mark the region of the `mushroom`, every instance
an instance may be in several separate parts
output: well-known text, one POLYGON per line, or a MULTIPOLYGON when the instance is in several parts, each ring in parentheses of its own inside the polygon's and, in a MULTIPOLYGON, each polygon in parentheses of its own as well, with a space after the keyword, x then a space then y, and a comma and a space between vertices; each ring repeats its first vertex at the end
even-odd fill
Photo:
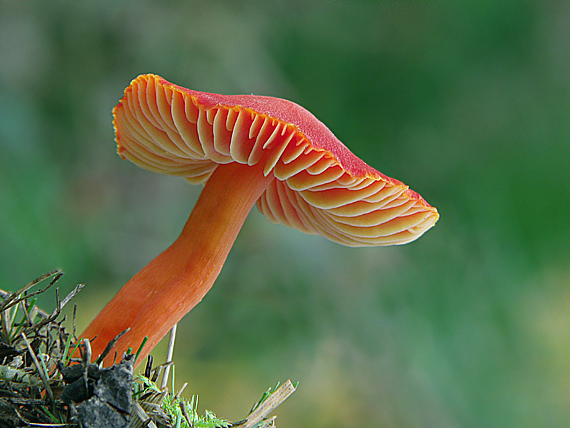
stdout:
POLYGON ((185 178, 190 184, 205 183, 204 188, 181 233, 175 242, 132 278, 90 324, 82 337, 97 338, 92 344, 94 355, 101 353, 109 341, 126 328, 131 329, 117 341, 117 351, 121 353, 129 347, 137 348, 146 335, 149 339, 142 352, 139 363, 171 328, 204 297, 216 279, 247 215, 254 204, 271 222, 284 224, 310 234, 318 234, 341 244, 353 247, 402 244, 415 240, 436 223, 439 216, 437 210, 404 184, 379 172, 362 161, 337 139, 329 129, 307 110, 292 102, 274 97, 246 95, 226 96, 190 90, 171 83, 156 75, 147 74, 133 80, 113 112, 118 155, 145 169, 185 178))

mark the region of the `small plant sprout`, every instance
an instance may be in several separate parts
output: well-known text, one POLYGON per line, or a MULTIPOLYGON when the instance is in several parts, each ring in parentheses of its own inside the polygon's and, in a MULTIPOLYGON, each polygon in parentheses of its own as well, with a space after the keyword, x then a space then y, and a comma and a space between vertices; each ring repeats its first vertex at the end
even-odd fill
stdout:
POLYGON ((148 357, 144 373, 137 376, 134 384, 133 393, 134 401, 131 428, 139 427, 141 423, 148 421, 158 426, 164 425, 173 427, 190 428, 227 428, 232 427, 255 428, 262 428, 274 426, 275 417, 267 417, 296 390, 297 385, 288 381, 281 385, 279 384, 263 393, 261 397, 253 406, 246 418, 236 422, 229 422, 228 420, 217 417, 213 412, 206 410, 201 414, 198 409, 198 396, 193 394, 189 400, 182 398, 182 393, 189 384, 185 382, 175 395, 174 365, 171 360, 175 341, 176 328, 173 328, 170 333, 166 362, 158 367, 152 368, 152 356, 148 357), (170 381, 170 391, 166 386, 170 381), (159 387, 159 380, 162 375, 162 379, 159 387))

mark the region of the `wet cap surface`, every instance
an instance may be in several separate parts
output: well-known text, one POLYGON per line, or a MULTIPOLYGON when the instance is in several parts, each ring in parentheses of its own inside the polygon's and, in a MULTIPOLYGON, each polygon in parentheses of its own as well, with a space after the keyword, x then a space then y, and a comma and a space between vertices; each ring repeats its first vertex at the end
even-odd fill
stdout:
POLYGON ((191 183, 205 183, 219 164, 235 162, 251 166, 263 162, 263 174, 275 176, 257 202, 258 209, 273 222, 284 224, 310 234, 319 234, 344 245, 359 246, 402 244, 415 240, 436 223, 440 214, 421 197, 402 183, 379 172, 354 155, 326 126, 307 110, 289 101, 271 97, 247 95, 219 95, 190 90, 173 84, 156 75, 142 75, 135 79, 126 90, 123 98, 114 110, 116 138, 119 154, 141 167, 156 172, 183 177, 191 183))

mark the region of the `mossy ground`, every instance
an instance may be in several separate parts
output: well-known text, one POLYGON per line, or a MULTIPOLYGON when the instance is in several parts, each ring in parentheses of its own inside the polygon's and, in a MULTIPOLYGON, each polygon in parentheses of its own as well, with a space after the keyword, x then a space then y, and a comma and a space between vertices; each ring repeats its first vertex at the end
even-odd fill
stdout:
POLYGON ((195 394, 189 399, 182 398, 182 393, 187 383, 175 394, 173 376, 170 391, 167 385, 172 361, 153 367, 152 357, 148 360, 143 374, 133 376, 133 363, 137 355, 128 355, 111 368, 100 368, 99 358, 92 363, 89 342, 78 338, 75 333, 75 306, 69 323, 60 312, 84 286, 80 284, 62 300, 56 284, 64 273, 57 270, 41 276, 15 292, 0 291, 0 427, 22 427, 26 426, 59 427, 136 428, 140 427, 221 428, 237 426, 248 428, 275 427, 275 418, 268 418, 269 414, 295 390, 296 386, 289 381, 268 390, 252 408, 243 420, 232 422, 219 418, 210 411, 198 412, 198 398, 195 394), (36 307, 36 296, 55 289, 56 307, 51 314, 36 307), (80 348, 81 358, 71 358, 76 352, 80 348), (71 332, 64 324, 71 324, 71 332))

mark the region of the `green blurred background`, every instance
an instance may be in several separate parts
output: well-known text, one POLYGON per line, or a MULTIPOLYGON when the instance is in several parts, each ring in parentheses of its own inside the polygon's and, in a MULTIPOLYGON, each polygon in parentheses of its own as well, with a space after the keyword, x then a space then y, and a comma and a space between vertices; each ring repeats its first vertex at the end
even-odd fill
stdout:
MULTIPOLYGON (((209 92, 266 94, 291 99, 311 110, 351 149, 377 169, 407 183, 441 211, 437 226, 414 244, 398 247, 351 249, 268 222, 257 211, 251 213, 214 288, 180 325, 176 353, 178 383, 190 381, 188 393, 199 392, 202 405, 231 420, 240 419, 263 390, 282 379, 300 380, 300 390, 277 411, 279 427, 518 427, 570 427, 570 143, 570 3, 562 0, 484 0, 459 2, 286 1, 115 1, 7 0, 0 2, 0 287, 14 289, 54 267, 65 269, 62 294, 81 281, 89 285, 77 301, 82 316, 78 323, 83 328, 120 286, 177 237, 200 190, 180 180, 145 172, 116 157, 110 113, 132 78, 146 72, 156 73, 177 84, 209 92)), ((46 297, 41 304, 51 310, 54 298, 46 297)))

